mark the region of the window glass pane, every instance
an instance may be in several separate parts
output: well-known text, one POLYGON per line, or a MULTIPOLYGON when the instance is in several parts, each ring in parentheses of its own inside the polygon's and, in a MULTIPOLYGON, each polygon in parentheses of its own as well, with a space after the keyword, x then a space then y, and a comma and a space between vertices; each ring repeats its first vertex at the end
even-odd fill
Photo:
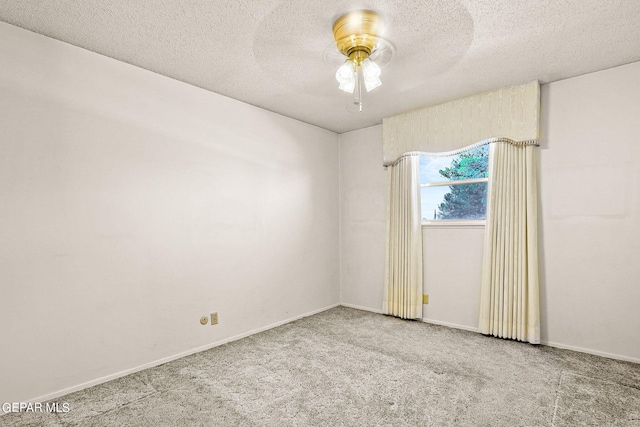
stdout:
POLYGON ((485 219, 486 215, 486 204, 487 182, 462 184, 448 186, 430 187, 421 187, 422 220, 476 220, 485 219))
POLYGON ((450 192, 450 188, 446 186, 439 186, 437 187, 421 187, 421 203, 422 221, 437 219, 438 206, 444 201, 444 195, 450 192))
POLYGON ((446 157, 420 157, 420 184, 479 178, 484 178, 488 176, 488 167, 489 145, 483 146, 457 155, 446 157))
POLYGON ((429 183, 450 181, 445 176, 441 175, 439 171, 447 168, 451 166, 451 163, 454 157, 435 157, 433 158, 421 156, 420 159, 420 184, 429 183))

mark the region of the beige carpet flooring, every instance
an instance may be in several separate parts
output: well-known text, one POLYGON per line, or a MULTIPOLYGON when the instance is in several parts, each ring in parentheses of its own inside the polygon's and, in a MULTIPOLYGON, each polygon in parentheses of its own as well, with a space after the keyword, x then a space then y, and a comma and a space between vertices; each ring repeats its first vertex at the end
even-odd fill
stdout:
POLYGON ((509 341, 420 322, 408 321, 343 307, 334 309, 225 345, 56 399, 69 405, 69 413, 10 414, 0 417, 1 426, 375 426, 640 426, 640 365, 564 350, 509 341))

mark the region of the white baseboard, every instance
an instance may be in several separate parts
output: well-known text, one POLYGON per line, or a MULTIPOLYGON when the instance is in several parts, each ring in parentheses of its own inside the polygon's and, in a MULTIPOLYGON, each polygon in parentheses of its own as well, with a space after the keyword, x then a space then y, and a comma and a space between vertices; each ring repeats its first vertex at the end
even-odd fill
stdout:
MULTIPOLYGON (((575 346, 567 345, 559 343, 541 340, 540 344, 546 346, 574 351, 608 358, 636 363, 640 363, 640 359, 632 357, 621 355, 604 352, 575 346)), ((461 325, 424 318, 423 322, 459 329, 480 333, 479 329, 477 328, 461 325)))
MULTIPOLYGON (((44 402, 81 390, 166 363, 234 341, 310 316, 326 311, 339 306, 343 306, 360 310, 367 311, 379 314, 383 314, 382 310, 345 303, 338 303, 259 328, 231 337, 160 359, 132 368, 112 374, 90 381, 29 400, 28 402, 44 402)), ((547 341, 541 341, 542 345, 585 353, 613 359, 636 363, 640 363, 640 359, 636 358, 568 345, 547 341)), ((477 328, 429 319, 423 318, 423 322, 480 333, 477 328)), ((0 416, 4 415, 0 410, 0 416)))
POLYGON ((334 304, 329 306, 287 319, 231 337, 173 355, 138 366, 77 385, 32 399, 26 402, 44 402, 81 390, 97 385, 166 363, 228 343, 234 341, 304 318, 326 311, 339 306, 341 304, 334 304))
POLYGON ((352 308, 360 310, 367 311, 379 314, 383 314, 383 311, 380 309, 373 309, 369 307, 367 307, 351 304, 345 303, 341 303, 340 305, 345 307, 352 308))
POLYGON ((640 364, 640 358, 636 358, 627 356, 609 353, 596 350, 587 349, 580 347, 562 344, 543 340, 541 340, 541 344, 552 347, 580 352, 608 358, 618 360, 636 363, 640 364))
MULTIPOLYGON (((608 358, 618 360, 626 361, 640 364, 640 359, 632 357, 610 353, 574 346, 542 340, 539 344, 551 347, 569 350, 608 358)), ((425 321, 423 322, 459 329, 480 333, 479 329, 472 327, 439 321, 425 318, 421 320, 425 321)))
POLYGON ((462 325, 446 322, 423 318, 422 320, 423 322, 437 325, 449 327, 457 329, 467 330, 468 331, 479 333, 479 329, 478 328, 462 325))

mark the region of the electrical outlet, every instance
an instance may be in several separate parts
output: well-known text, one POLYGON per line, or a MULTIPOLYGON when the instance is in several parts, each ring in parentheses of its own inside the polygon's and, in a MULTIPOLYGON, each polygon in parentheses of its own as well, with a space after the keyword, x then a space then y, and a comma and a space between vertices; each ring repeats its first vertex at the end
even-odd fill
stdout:
POLYGON ((428 294, 423 294, 422 297, 422 303, 425 304, 429 304, 429 298, 428 294))
POLYGON ((211 325, 215 325, 218 324, 218 313, 211 313, 211 325))

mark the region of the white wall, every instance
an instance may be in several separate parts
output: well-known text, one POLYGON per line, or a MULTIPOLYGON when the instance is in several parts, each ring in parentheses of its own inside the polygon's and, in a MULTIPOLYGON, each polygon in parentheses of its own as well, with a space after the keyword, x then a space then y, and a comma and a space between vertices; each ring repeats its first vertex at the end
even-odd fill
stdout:
MULTIPOLYGON (((640 62, 629 65, 544 85, 541 94, 542 139, 540 153, 541 231, 541 266, 542 340, 548 344, 640 362, 640 261, 640 119, 640 62)), ((340 135, 342 284, 343 302, 377 311, 381 309, 384 254, 384 225, 379 223, 385 208, 367 199, 368 194, 375 200, 385 196, 384 172, 380 172, 382 145, 381 126, 340 135), (371 226, 365 229, 363 214, 371 211, 371 226), (358 212, 358 218, 348 212, 358 212)), ((425 307, 424 318, 429 321, 476 330, 482 250, 482 229, 423 229, 425 264, 425 290, 430 296, 430 304, 425 307), (470 243, 458 257, 455 253, 462 240, 470 243)))
POLYGON ((478 226, 459 228, 437 226, 423 227, 423 292, 429 295, 429 304, 423 306, 423 319, 428 322, 470 330, 477 331, 479 308, 480 287, 478 285, 481 275, 484 234, 484 226, 478 226))
POLYGON ((0 402, 14 402, 54 395, 71 388, 206 346, 339 303, 338 136, 333 133, 223 97, 0 22, 0 343, 0 402), (200 326, 199 317, 218 311, 219 326, 200 326))
POLYGON ((340 221, 341 269, 341 302, 346 305, 380 311, 382 307, 384 273, 386 229, 386 171, 382 164, 382 126, 379 125, 340 135, 340 221))
POLYGON ((640 118, 640 62, 542 86, 542 128, 540 181, 542 224, 542 339, 556 345, 589 350, 640 361, 640 118))

